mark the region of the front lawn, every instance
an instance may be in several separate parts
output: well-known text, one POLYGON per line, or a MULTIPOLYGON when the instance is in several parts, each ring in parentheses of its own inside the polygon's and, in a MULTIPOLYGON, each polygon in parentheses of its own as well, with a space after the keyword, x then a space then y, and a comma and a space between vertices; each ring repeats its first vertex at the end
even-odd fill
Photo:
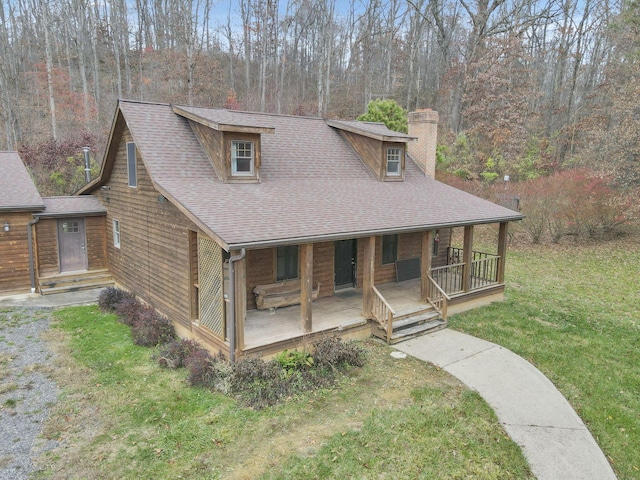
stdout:
POLYGON ((367 351, 367 364, 361 369, 354 368, 334 387, 307 393, 258 412, 220 394, 186 386, 186 371, 161 369, 153 359, 154 350, 133 345, 129 328, 117 321, 115 316, 101 313, 96 307, 72 307, 55 312, 57 322, 48 337, 58 354, 54 375, 63 393, 45 428, 45 438, 59 441, 59 447, 39 458, 40 478, 195 479, 234 479, 367 478, 520 479, 533 478, 519 447, 508 438, 487 404, 444 372, 411 358, 396 360, 389 356, 391 349, 371 340, 363 343, 367 351))
POLYGON ((455 316, 450 319, 450 327, 502 345, 527 359, 549 377, 570 402, 587 425, 613 466, 620 479, 640 479, 640 241, 628 238, 620 241, 587 245, 537 246, 509 251, 506 272, 506 301, 455 316))

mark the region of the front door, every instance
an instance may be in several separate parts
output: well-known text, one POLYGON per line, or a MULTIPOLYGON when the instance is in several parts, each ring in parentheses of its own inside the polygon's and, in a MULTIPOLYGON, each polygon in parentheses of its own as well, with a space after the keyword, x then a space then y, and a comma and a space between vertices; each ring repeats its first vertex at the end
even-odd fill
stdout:
POLYGON ((335 268, 334 272, 335 286, 335 290, 354 287, 356 282, 356 274, 357 244, 355 239, 335 241, 335 268))
POLYGON ((87 270, 87 262, 85 232, 84 218, 68 218, 58 220, 58 242, 59 250, 60 272, 83 270, 87 270))

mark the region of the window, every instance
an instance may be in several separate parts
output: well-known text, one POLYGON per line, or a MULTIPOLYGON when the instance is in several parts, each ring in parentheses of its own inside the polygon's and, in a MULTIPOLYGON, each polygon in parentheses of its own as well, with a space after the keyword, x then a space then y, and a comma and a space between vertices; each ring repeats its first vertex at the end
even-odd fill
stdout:
POLYGON ((397 260, 397 253, 398 235, 384 235, 382 242, 382 265, 393 263, 397 260))
POLYGON ((298 246, 285 246, 277 248, 276 271, 276 281, 282 281, 288 279, 298 278, 298 246))
POLYGON ((401 167, 402 149, 394 147, 394 148, 387 148, 386 174, 388 176, 401 176, 401 167))
POLYGON ((120 248, 121 237, 120 230, 120 224, 119 220, 115 219, 113 219, 113 237, 114 247, 116 248, 120 248))
POLYGON ((254 163, 253 142, 237 141, 232 141, 231 146, 231 163, 232 175, 241 176, 253 176, 254 172, 254 163))
POLYGON ((439 235, 439 230, 435 230, 433 239, 432 256, 438 256, 439 252, 439 240, 440 242, 439 235))
POLYGON ((128 185, 131 187, 137 187, 137 181, 136 158, 136 148, 135 143, 131 142, 127 142, 127 157, 128 179, 128 185))
POLYGON ((79 233, 79 222, 77 221, 67 221, 62 223, 62 229, 63 233, 79 233))

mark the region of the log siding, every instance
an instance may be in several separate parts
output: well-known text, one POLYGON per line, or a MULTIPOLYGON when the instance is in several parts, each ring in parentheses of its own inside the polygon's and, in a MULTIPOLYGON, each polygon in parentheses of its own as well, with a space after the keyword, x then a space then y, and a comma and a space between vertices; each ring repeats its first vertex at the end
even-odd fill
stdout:
POLYGON ((170 202, 159 201, 160 193, 155 189, 138 151, 137 158, 137 189, 128 187, 126 143, 134 141, 126 126, 119 143, 110 177, 106 185, 108 189, 94 192, 109 211, 106 220, 106 247, 111 273, 116 283, 133 292, 172 320, 190 329, 192 306, 191 302, 193 278, 191 270, 190 231, 198 231, 197 227, 170 202), (115 248, 113 242, 113 218, 120 221, 120 248, 115 248))
POLYGON ((32 212, 3 212, 0 216, 0 257, 0 294, 28 292, 30 288, 30 273, 27 234, 27 223, 33 219, 32 212), (10 228, 10 232, 4 232, 3 225, 5 221, 9 222, 10 228))

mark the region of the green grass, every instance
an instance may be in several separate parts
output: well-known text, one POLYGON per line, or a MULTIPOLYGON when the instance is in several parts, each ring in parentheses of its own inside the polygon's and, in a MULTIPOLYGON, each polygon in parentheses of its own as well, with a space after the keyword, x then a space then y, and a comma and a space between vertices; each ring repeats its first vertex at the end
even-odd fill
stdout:
POLYGON ((53 450, 40 459, 42 478, 184 478, 188 479, 225 478, 341 478, 377 479, 391 475, 395 478, 475 478, 480 479, 533 478, 520 449, 506 435, 490 408, 476 395, 438 369, 411 358, 399 361, 390 357, 388 347, 365 341, 368 361, 363 369, 353 369, 336 387, 308 393, 271 408, 255 411, 221 395, 185 386, 186 371, 165 371, 152 362, 153 351, 133 345, 128 328, 93 307, 74 307, 56 312, 58 321, 49 341, 63 357, 73 356, 58 366, 56 377, 64 392, 45 429, 46 437, 64 440, 64 451, 53 450))
POLYGON ((584 246, 567 245, 553 248, 542 246, 521 251, 509 251, 506 275, 506 301, 450 318, 451 327, 502 345, 527 359, 547 375, 567 398, 587 425, 610 461, 620 479, 640 479, 640 246, 636 241, 628 240, 584 246))

